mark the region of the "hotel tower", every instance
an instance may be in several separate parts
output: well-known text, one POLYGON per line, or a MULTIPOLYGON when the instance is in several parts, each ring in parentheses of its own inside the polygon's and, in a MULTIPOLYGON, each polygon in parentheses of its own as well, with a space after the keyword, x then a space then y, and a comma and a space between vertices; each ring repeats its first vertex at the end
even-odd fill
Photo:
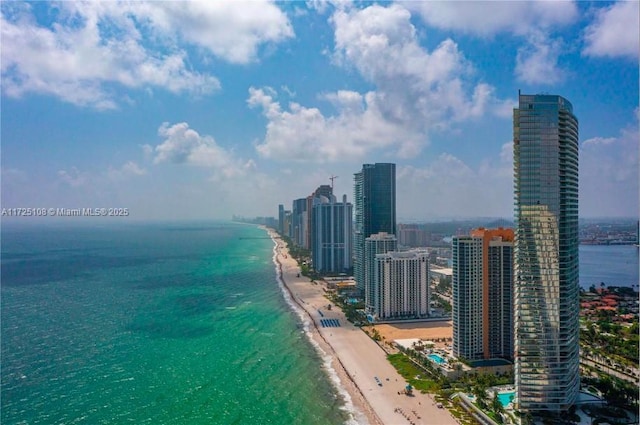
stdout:
POLYGON ((514 141, 515 222, 516 226, 514 260, 515 280, 515 379, 518 409, 534 414, 545 411, 559 413, 567 410, 576 401, 579 390, 579 298, 578 177, 578 121, 568 100, 556 95, 519 95, 519 106, 513 112, 514 141))

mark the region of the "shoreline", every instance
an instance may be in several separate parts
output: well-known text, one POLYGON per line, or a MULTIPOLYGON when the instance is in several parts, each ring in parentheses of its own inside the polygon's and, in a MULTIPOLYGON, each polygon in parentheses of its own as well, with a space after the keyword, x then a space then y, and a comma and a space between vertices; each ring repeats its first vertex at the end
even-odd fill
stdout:
POLYGON ((406 383, 387 359, 387 353, 359 328, 348 322, 340 308, 326 309, 330 302, 325 296, 324 286, 301 275, 299 265, 288 253, 288 248, 277 233, 271 229, 261 226, 265 230, 274 242, 274 262, 277 270, 278 280, 282 287, 286 300, 305 323, 305 333, 320 354, 330 378, 338 391, 343 395, 345 402, 344 409, 351 414, 351 423, 378 425, 425 424, 453 425, 458 423, 446 409, 438 409, 432 395, 417 392, 410 397, 400 393, 406 383), (335 326, 327 326, 327 319, 333 322, 335 326))
POLYGON ((344 408, 349 414, 351 419, 348 423, 379 425, 385 425, 376 416, 374 411, 365 398, 331 346, 320 332, 318 325, 309 312, 301 302, 305 303, 301 299, 297 299, 284 278, 283 265, 280 258, 283 254, 281 248, 286 247, 276 232, 264 227, 274 243, 273 259, 277 269, 277 279, 281 286, 286 300, 303 321, 305 325, 304 330, 306 335, 324 362, 324 366, 329 373, 329 377, 338 393, 343 397, 345 404, 344 408))

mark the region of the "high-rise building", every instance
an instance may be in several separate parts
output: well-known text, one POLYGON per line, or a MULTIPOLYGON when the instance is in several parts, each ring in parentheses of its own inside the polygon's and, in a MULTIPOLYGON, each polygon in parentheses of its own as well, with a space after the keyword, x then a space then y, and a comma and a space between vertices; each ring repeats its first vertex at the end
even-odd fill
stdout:
POLYGON ((453 265, 452 288, 453 354, 457 357, 473 360, 483 358, 482 331, 482 239, 468 236, 455 236, 452 241, 452 253, 453 265))
POLYGON ((514 274, 513 270, 514 250, 514 233, 512 229, 496 229, 494 230, 478 230, 477 233, 472 232, 472 236, 481 236, 483 240, 483 300, 484 304, 483 317, 483 327, 487 330, 483 334, 483 345, 485 358, 504 358, 512 361, 514 350, 514 274))
POLYGON ((292 206, 291 229, 291 239, 297 246, 304 247, 306 246, 307 229, 307 199, 304 198, 294 200, 292 206))
POLYGON ((343 196, 343 202, 337 203, 334 194, 329 197, 319 196, 315 198, 312 212, 314 227, 313 231, 315 243, 312 250, 314 270, 325 273, 338 273, 348 271, 352 266, 352 205, 347 202, 346 195, 343 196))
POLYGON ((316 244, 314 231, 315 227, 312 211, 315 199, 317 198, 324 197, 328 199, 331 199, 333 195, 333 188, 329 185, 321 185, 308 197, 306 198, 307 202, 307 209, 308 213, 307 218, 307 246, 312 252, 316 244))
POLYGON ((313 195, 315 196, 313 197, 318 197, 323 196, 329 198, 333 195, 333 190, 331 186, 329 185, 320 185, 315 191, 313 195))
POLYGON ((281 235, 284 235, 284 231, 285 213, 284 206, 283 204, 279 204, 278 209, 278 230, 281 235))
POLYGON ((292 214, 290 210, 285 210, 284 212, 283 231, 283 235, 289 237, 290 239, 291 235, 291 226, 292 214))
POLYGON ((532 413, 565 411, 576 402, 579 391, 579 294, 578 177, 578 121, 568 100, 556 95, 519 95, 519 105, 514 111, 514 144, 515 220, 516 224, 514 261, 515 279, 515 380, 519 410, 532 413))
POLYGON ((374 164, 363 164, 362 170, 354 175, 355 230, 354 237, 354 275, 359 292, 364 292, 365 288, 364 263, 364 257, 365 239, 373 234, 384 232, 395 235, 396 231, 396 187, 395 164, 389 163, 378 163, 374 164))
POLYGON ((452 245, 453 271, 452 287, 453 297, 452 309, 453 317, 453 349, 454 355, 470 360, 476 360, 498 358, 513 359, 513 246, 514 234, 512 229, 481 229, 472 230, 470 236, 457 236, 453 238, 452 245))
POLYGON ((408 319, 419 319, 429 317, 429 268, 427 251, 415 251, 391 252, 376 255, 375 288, 379 293, 374 313, 375 320, 382 321, 408 319))
POLYGON ((365 309, 366 313, 375 316, 380 308, 381 298, 380 288, 375 285, 376 256, 379 254, 384 254, 388 252, 397 251, 397 239, 394 235, 382 232, 369 236, 365 241, 364 277, 365 285, 365 309))
POLYGON ((397 233, 399 245, 406 247, 426 247, 428 244, 428 233, 423 224, 397 224, 397 233))

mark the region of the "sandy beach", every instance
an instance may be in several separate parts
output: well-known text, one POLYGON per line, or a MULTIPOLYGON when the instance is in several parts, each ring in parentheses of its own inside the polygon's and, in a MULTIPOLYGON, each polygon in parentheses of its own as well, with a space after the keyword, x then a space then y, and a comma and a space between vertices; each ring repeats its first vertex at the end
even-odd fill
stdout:
POLYGON ((435 347, 443 348, 447 344, 451 344, 450 340, 453 335, 453 326, 450 320, 444 321, 408 323, 382 324, 376 324, 375 327, 383 338, 388 341, 403 339, 418 338, 422 340, 429 340, 435 342, 435 347))
POLYGON ((289 255, 286 245, 275 232, 269 230, 270 235, 276 243, 276 259, 281 270, 282 280, 292 299, 300 308, 304 310, 313 324, 310 328, 311 337, 331 359, 331 366, 339 378, 341 387, 347 391, 356 412, 354 419, 357 423, 368 423, 374 425, 426 424, 435 425, 457 424, 455 418, 445 409, 438 409, 432 395, 417 393, 411 397, 398 393, 406 385, 404 380, 387 360, 385 352, 359 328, 347 321, 341 310, 337 308, 327 309, 329 302, 324 296, 324 290, 321 284, 312 282, 302 275, 298 276, 300 269, 296 261, 289 255), (329 321, 340 326, 325 326, 329 321), (380 380, 381 385, 377 384, 376 377, 380 380))

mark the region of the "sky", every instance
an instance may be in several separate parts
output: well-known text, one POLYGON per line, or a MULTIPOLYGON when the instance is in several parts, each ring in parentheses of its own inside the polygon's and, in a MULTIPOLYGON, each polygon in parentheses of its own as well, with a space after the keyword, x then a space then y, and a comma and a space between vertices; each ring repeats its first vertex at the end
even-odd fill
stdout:
POLYGON ((246 216, 277 216, 278 203, 290 210, 293 199, 305 197, 334 176, 334 194, 353 200, 353 176, 365 163, 396 162, 398 221, 472 217, 513 217, 512 115, 519 94, 558 94, 571 101, 580 126, 580 217, 638 217, 639 107, 639 2, 528 1, 359 2, 314 0, 285 2, 239 1, 195 2, 1 2, 1 199, 3 208, 128 208, 128 219, 213 219, 246 216))

